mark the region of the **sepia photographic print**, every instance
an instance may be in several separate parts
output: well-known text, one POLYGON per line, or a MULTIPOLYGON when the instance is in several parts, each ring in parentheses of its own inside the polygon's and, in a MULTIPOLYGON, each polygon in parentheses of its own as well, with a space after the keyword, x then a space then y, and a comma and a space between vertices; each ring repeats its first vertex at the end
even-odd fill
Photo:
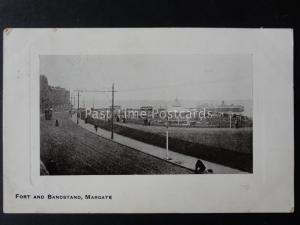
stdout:
POLYGON ((252 137, 253 130, 252 97, 252 54, 182 54, 178 55, 150 54, 134 54, 132 55, 43 55, 39 56, 40 68, 40 139, 41 175, 114 175, 137 174, 229 174, 252 173, 253 164, 252 159, 253 150, 252 137))

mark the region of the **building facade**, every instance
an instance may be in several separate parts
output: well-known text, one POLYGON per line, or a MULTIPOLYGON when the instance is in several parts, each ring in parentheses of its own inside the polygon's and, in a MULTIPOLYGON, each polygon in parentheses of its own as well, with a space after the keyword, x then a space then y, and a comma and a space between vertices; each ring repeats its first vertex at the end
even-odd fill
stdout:
POLYGON ((70 96, 70 91, 64 88, 56 86, 51 86, 48 84, 48 80, 46 76, 44 75, 40 75, 40 108, 41 112, 43 112, 47 109, 51 108, 56 111, 60 111, 67 110, 71 107, 70 96))

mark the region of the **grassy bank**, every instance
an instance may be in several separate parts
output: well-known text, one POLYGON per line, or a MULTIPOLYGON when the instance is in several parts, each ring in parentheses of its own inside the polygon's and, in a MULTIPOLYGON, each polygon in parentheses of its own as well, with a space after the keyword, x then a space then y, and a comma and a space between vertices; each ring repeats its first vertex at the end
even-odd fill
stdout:
MULTIPOLYGON (((219 128, 198 128, 174 127, 168 127, 169 137, 175 138, 190 142, 197 143, 209 146, 243 153, 247 153, 251 154, 253 146, 252 145, 252 128, 241 128, 237 129, 219 128)), ((166 133, 166 127, 162 126, 146 126, 135 124, 128 123, 124 124, 119 122, 120 125, 135 129, 140 130, 147 132, 159 134, 165 137, 166 133)))
MULTIPOLYGON (((244 152, 236 151, 222 147, 203 144, 187 139, 185 140, 181 138, 172 136, 169 139, 169 149, 176 152, 192 156, 223 165, 242 170, 248 172, 252 172, 252 152, 244 152)), ((114 129, 115 132, 121 135, 150 144, 164 148, 166 144, 166 139, 162 133, 156 132, 147 131, 130 127, 115 124, 114 129)), ((107 130, 111 130, 111 125, 106 122, 98 120, 89 119, 88 122, 93 124, 96 123, 100 127, 107 130)), ((184 137, 184 132, 177 134, 184 137)), ((209 137, 215 137, 213 135, 209 137)), ((205 138, 209 138, 208 136, 205 138)))

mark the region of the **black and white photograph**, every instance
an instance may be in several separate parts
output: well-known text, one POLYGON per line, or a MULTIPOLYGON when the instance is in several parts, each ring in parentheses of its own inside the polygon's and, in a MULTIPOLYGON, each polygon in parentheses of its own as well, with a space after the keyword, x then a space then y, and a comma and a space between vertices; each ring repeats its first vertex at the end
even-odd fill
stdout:
POLYGON ((4 116, 3 155, 4 211, 10 213, 200 213, 294 212, 293 95, 293 58, 292 31, 281 29, 147 28, 122 28, 73 29, 57 28, 53 29, 6 29, 4 33, 4 116))
POLYGON ((140 174, 229 174, 252 173, 253 164, 252 159, 253 152, 252 135, 253 131, 252 96, 252 54, 246 54, 144 54, 126 55, 43 55, 39 56, 40 74, 40 175, 115 175, 140 174))

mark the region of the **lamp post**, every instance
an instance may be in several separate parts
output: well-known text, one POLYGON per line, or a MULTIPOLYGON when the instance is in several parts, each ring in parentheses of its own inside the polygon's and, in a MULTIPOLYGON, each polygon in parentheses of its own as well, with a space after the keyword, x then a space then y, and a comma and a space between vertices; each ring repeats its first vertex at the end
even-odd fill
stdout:
POLYGON ((114 88, 114 84, 112 84, 112 99, 111 114, 111 139, 114 139, 114 91, 115 93, 114 88))
POLYGON ((169 158, 169 152, 168 154, 169 148, 169 139, 168 141, 169 137, 169 134, 168 129, 169 125, 169 121, 167 119, 167 123, 166 121, 165 125, 167 129, 166 130, 166 158, 167 160, 171 160, 171 158, 169 158))

